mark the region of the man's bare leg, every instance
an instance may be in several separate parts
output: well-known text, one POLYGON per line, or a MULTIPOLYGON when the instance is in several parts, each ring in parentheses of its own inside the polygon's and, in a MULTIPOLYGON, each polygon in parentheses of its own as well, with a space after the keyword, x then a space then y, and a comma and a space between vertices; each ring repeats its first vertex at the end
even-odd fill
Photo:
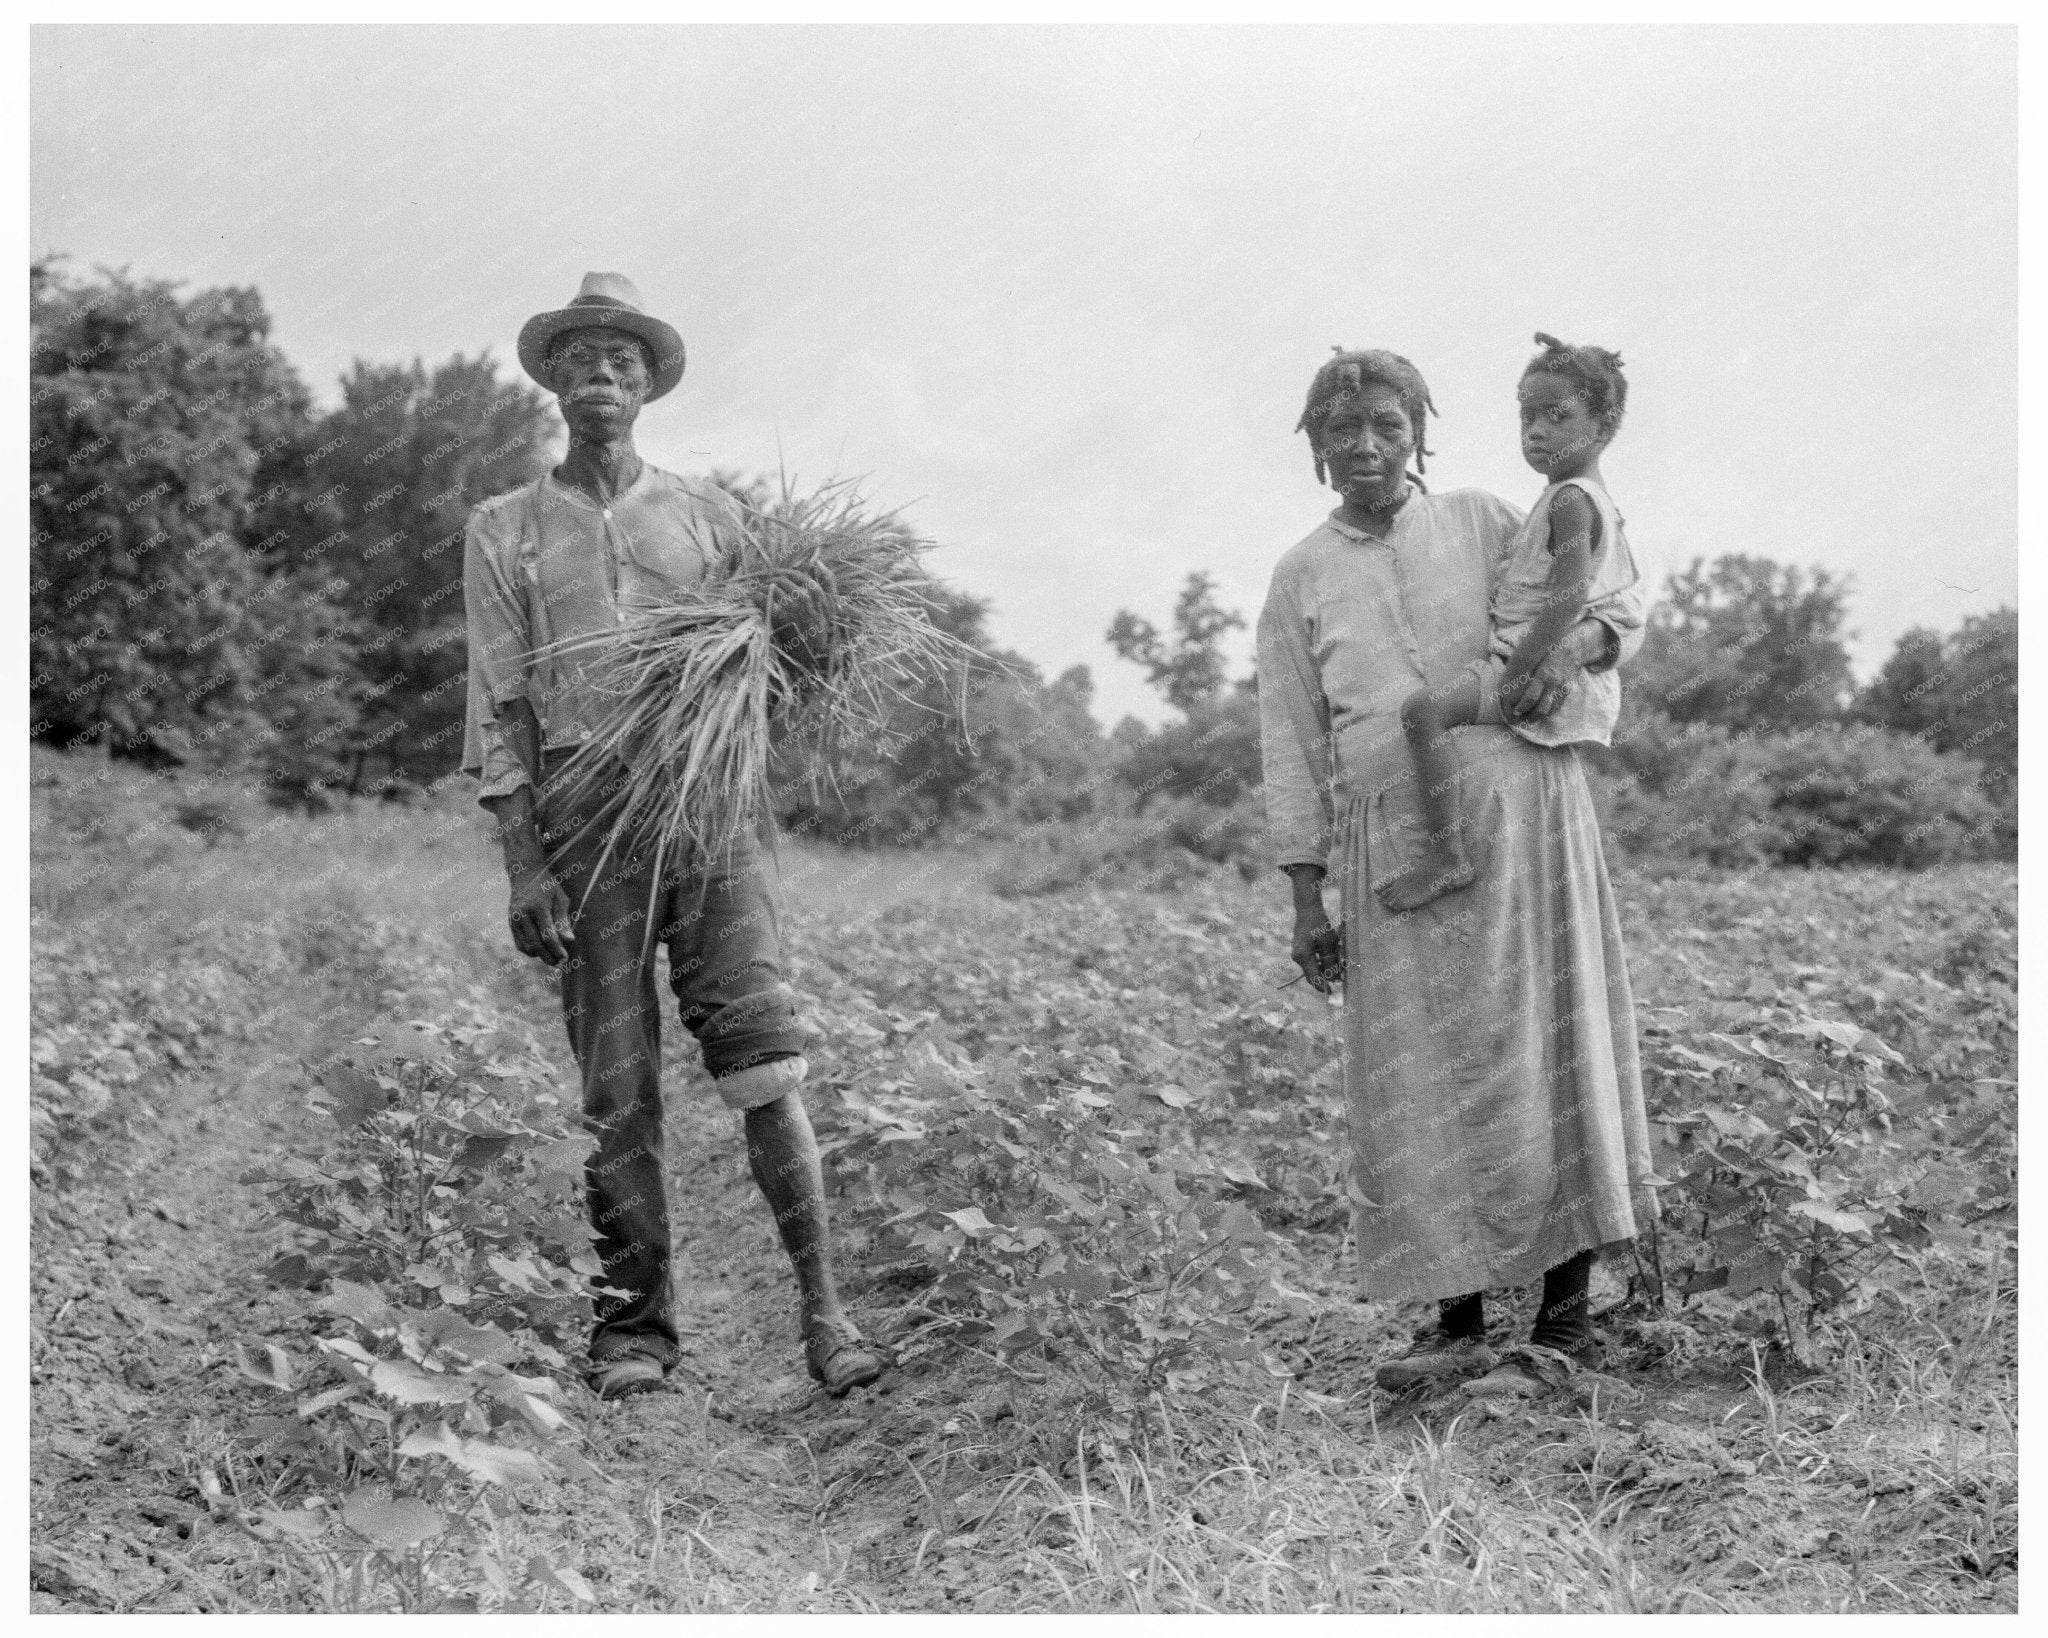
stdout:
POLYGON ((1416 766, 1426 826, 1423 853, 1410 867, 1376 889, 1377 898, 1391 911, 1410 911, 1471 883, 1476 874, 1464 850, 1456 781, 1457 765, 1447 730, 1477 722, 1481 706, 1479 679, 1469 673, 1440 690, 1417 690, 1402 703, 1402 728, 1416 766))
POLYGON ((878 1378, 885 1364, 881 1356, 860 1342, 839 1298, 831 1264, 828 1220, 820 1154, 801 1096, 792 1091, 771 1102, 747 1110, 744 1117, 749 1161, 755 1180, 769 1206, 798 1280, 807 1365, 829 1391, 838 1393, 878 1378))

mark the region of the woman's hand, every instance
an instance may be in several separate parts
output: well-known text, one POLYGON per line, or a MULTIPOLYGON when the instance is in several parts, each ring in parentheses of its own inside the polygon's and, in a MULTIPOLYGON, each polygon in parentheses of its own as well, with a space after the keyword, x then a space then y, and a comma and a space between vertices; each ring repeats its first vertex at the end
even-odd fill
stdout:
POLYGON ((1318 993, 1328 994, 1332 985, 1344 979, 1345 963, 1340 930, 1332 926, 1322 903, 1321 885, 1324 873, 1320 866, 1290 866, 1288 873, 1294 885, 1295 923, 1291 954, 1307 981, 1318 993))
POLYGON ((1604 621, 1587 615, 1564 633, 1537 665, 1519 679, 1512 673, 1504 678, 1499 698, 1504 716, 1512 723, 1545 717, 1556 711, 1587 668, 1597 665, 1607 667, 1615 663, 1617 637, 1604 621))
POLYGON ((1560 642, 1525 676, 1519 679, 1512 674, 1503 679, 1500 701, 1503 714, 1511 723, 1544 718, 1555 712, 1578 681, 1583 669, 1581 663, 1569 650, 1570 645, 1560 642))
POLYGON ((1342 982, 1346 970, 1340 930, 1330 924, 1325 912, 1319 908, 1310 913, 1297 915, 1291 954, 1310 985, 1321 994, 1328 994, 1333 984, 1342 982))

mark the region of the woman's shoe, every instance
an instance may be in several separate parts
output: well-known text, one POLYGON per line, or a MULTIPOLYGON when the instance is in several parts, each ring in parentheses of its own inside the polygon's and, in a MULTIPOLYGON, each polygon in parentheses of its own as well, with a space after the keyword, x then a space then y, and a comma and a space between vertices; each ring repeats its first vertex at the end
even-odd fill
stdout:
POLYGON ((1460 1380, 1489 1371, 1496 1365, 1496 1356, 1481 1337, 1449 1336, 1433 1325, 1420 1332, 1404 1354, 1375 1368, 1374 1381, 1383 1391, 1398 1392, 1425 1384, 1460 1380))
POLYGON ((593 1363, 589 1376, 590 1385, 601 1400, 610 1401, 658 1390, 667 1373, 660 1361, 643 1354, 628 1354, 593 1363))
POLYGON ((1504 1350, 1499 1364, 1465 1387, 1471 1397, 1500 1399, 1533 1398, 1564 1386, 1597 1358, 1597 1349, 1590 1339, 1568 1350, 1532 1343, 1514 1345, 1504 1350))
POLYGON ((882 1352, 863 1338, 849 1320, 817 1317, 806 1326, 805 1345, 806 1364, 810 1375, 831 1397, 841 1397, 853 1388, 872 1384, 887 1370, 888 1361, 882 1352))

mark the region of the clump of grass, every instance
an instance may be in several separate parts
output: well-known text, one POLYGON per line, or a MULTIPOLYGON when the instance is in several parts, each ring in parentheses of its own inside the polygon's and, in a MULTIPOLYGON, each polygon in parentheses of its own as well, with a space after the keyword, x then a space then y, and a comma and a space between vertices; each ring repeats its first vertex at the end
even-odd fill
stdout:
POLYGON ((624 837, 653 842, 657 860, 727 854, 768 809, 771 750, 795 751, 819 781, 829 778, 835 748, 879 730, 895 706, 951 672, 964 679, 978 652, 932 623, 935 586, 921 560, 929 546, 893 513, 871 510, 848 479, 799 495, 785 481, 781 495, 762 506, 733 496, 738 519, 703 581, 666 604, 630 611, 615 632, 565 641, 551 649, 586 662, 592 688, 615 703, 562 773, 562 791, 575 802, 596 798, 590 824, 607 835, 607 852, 624 837))

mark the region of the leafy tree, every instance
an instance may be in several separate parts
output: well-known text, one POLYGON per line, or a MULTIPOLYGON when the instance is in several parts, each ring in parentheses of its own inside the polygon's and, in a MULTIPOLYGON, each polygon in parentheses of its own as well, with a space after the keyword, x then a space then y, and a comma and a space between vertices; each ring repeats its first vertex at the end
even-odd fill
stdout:
POLYGON ((1928 627, 1915 627, 1902 634, 1881 670, 1855 700, 1854 714, 1862 720, 1876 722, 1906 732, 1925 732, 1942 720, 1931 693, 1941 685, 1944 671, 1942 634, 1928 627))
POLYGON ((1120 725, 1115 736, 1122 749, 1120 772, 1135 792, 1140 811, 1158 794, 1190 795, 1226 808, 1262 782, 1255 685, 1249 678, 1228 689, 1222 635, 1245 624, 1242 614, 1222 609, 1215 600, 1215 583, 1206 573, 1190 574, 1174 607, 1174 640, 1170 646, 1150 623, 1127 611, 1119 611, 1106 638, 1122 657, 1146 668, 1150 680, 1183 718, 1151 732, 1132 719, 1120 725))
POLYGON ((76 281, 49 261, 31 264, 31 735, 60 744, 103 741, 117 754, 156 760, 257 761, 307 790, 333 776, 332 742, 352 716, 357 688, 350 619, 316 572, 266 561, 251 549, 285 495, 258 485, 311 447, 311 402, 300 380, 267 341, 270 319, 254 289, 223 288, 181 299, 174 284, 102 270, 98 284, 76 281))
POLYGON ((1840 716, 1854 682, 1841 633, 1850 583, 1843 577, 1734 553, 1707 566, 1702 558, 1669 580, 1664 600, 1653 610, 1642 650, 1627 669, 1627 687, 1645 707, 1659 709, 1676 723, 1712 722, 1738 729, 1803 727, 1840 716))
POLYGON ((1221 648, 1222 635, 1245 624, 1241 613, 1223 610, 1215 600, 1215 583, 1207 574, 1191 573, 1176 603, 1173 617, 1174 639, 1170 646, 1152 623, 1128 611, 1119 611, 1108 631, 1106 639, 1121 657, 1145 668, 1149 680, 1175 709, 1188 713, 1218 697, 1225 686, 1227 667, 1221 648))
POLYGON ((1959 630, 1944 637, 1926 628, 1915 628, 1900 638, 1889 660, 1856 701, 1855 714, 1863 720, 1926 739, 1936 750, 1965 753, 2009 781, 2016 775, 2018 755, 2018 625, 2016 609, 2002 607, 1987 614, 1967 616, 1959 630))
POLYGON ((459 753, 466 669, 462 539, 469 511, 477 502, 531 480, 547 467, 552 410, 546 397, 528 384, 501 380, 488 354, 473 360, 458 355, 429 372, 421 365, 377 365, 358 360, 341 384, 342 405, 320 423, 311 456, 278 477, 279 528, 263 538, 274 557, 342 580, 363 627, 357 658, 366 683, 358 722, 341 747, 352 789, 422 786, 450 772, 459 753))

